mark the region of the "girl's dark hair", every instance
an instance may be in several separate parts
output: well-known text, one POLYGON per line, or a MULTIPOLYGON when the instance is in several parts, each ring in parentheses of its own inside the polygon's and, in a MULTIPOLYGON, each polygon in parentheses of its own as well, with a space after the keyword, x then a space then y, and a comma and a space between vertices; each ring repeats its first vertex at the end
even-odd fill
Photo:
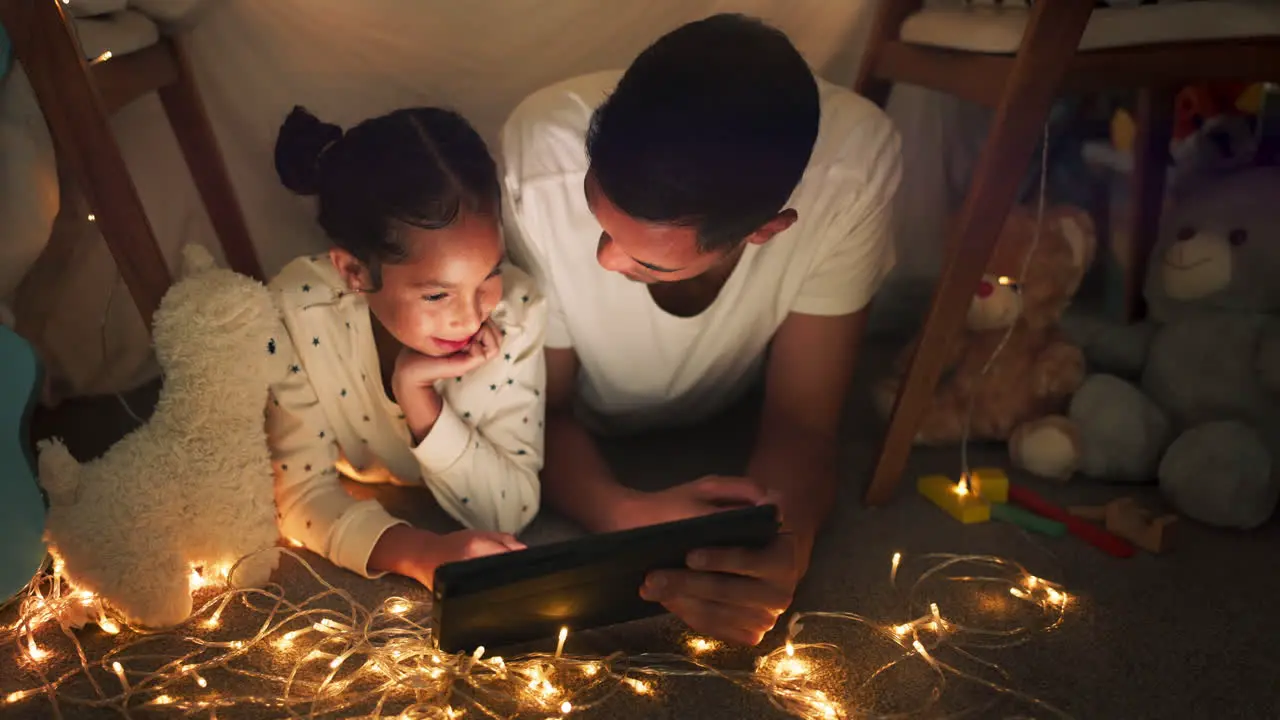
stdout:
POLYGON ((345 133, 337 126, 324 123, 300 106, 293 109, 280 128, 273 158, 281 182, 298 195, 318 195, 318 222, 332 241, 368 267, 376 290, 381 286, 381 264, 403 261, 408 253, 397 232, 403 225, 433 230, 448 227, 466 212, 496 217, 500 211, 500 185, 495 163, 483 139, 462 116, 450 110, 425 107, 403 109, 363 121, 345 133))

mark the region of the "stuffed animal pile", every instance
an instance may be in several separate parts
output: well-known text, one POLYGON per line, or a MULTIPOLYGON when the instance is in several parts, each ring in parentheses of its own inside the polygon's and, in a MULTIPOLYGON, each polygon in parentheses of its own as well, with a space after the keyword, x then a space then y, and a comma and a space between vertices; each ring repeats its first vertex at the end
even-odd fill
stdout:
POLYGON ((1146 482, 1158 478, 1163 495, 1183 514, 1208 524, 1244 529, 1256 527, 1272 516, 1280 496, 1280 255, 1280 167, 1249 170, 1208 180, 1200 189, 1177 199, 1162 223, 1161 238, 1151 256, 1145 289, 1150 321, 1136 325, 1113 325, 1085 318, 1073 318, 1065 326, 1100 373, 1089 376, 1072 401, 1068 415, 1081 446, 1080 469, 1085 475, 1112 481, 1146 482))
POLYGON ((164 373, 163 389, 152 418, 97 459, 81 465, 58 440, 40 443, 39 480, 50 500, 45 534, 52 552, 64 562, 64 575, 77 587, 97 594, 135 626, 168 627, 186 620, 192 612, 191 579, 193 568, 226 571, 247 555, 228 580, 237 587, 265 584, 279 559, 271 549, 278 541, 272 470, 263 426, 269 385, 285 372, 275 346, 286 337, 268 290, 260 282, 215 266, 208 252, 197 245, 184 248, 182 278, 167 292, 154 319, 154 345, 164 373))
MULTIPOLYGON (((1096 239, 1092 220, 1085 211, 1066 206, 1047 209, 1041 219, 1039 238, 1036 242, 1037 208, 1016 207, 1007 218, 983 277, 970 301, 965 329, 950 343, 943 373, 919 427, 916 442, 922 445, 948 445, 961 441, 967 412, 973 404, 969 439, 1009 441, 1013 463, 1043 476, 1067 478, 1075 471, 1079 452, 1071 426, 1061 414, 1084 378, 1085 362, 1080 349, 1063 338, 1057 323, 1076 292, 1094 256, 1096 239), (994 354, 995 359, 984 375, 983 370, 994 354)), ((900 356, 894 374, 873 389, 877 407, 888 417, 915 343, 900 356)))

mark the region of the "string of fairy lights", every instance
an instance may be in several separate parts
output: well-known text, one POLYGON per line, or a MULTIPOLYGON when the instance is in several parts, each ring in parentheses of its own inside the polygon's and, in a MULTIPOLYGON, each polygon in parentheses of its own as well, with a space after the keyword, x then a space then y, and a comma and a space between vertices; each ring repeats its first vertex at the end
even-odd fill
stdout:
POLYGON ((300 554, 281 549, 302 567, 321 589, 301 601, 290 600, 281 587, 231 588, 225 581, 234 568, 192 569, 191 584, 198 606, 189 621, 160 633, 128 626, 99 598, 68 583, 54 557, 8 608, 17 619, 0 634, 32 681, 27 687, 1 690, 0 709, 24 703, 47 703, 46 715, 58 717, 75 706, 114 710, 125 716, 140 710, 172 712, 176 716, 217 718, 220 710, 259 708, 290 718, 325 716, 450 720, 465 716, 485 718, 560 718, 588 713, 625 695, 656 703, 668 678, 708 678, 760 694, 784 713, 807 720, 889 719, 936 711, 948 682, 966 681, 1035 708, 1043 716, 1069 717, 1059 709, 1007 686, 1004 671, 974 652, 1019 644, 1062 624, 1070 598, 1061 587, 1004 558, 979 555, 922 555, 908 562, 895 553, 889 575, 914 619, 891 625, 848 612, 796 612, 790 617, 782 644, 743 668, 719 667, 714 661, 729 650, 710 638, 687 636, 685 652, 582 656, 565 652, 569 633, 562 629, 554 653, 533 653, 506 659, 478 648, 472 653, 446 654, 437 649, 429 623, 430 603, 390 596, 376 607, 364 607, 346 591, 327 582, 300 554), (931 690, 914 694, 918 707, 889 710, 849 703, 894 669, 912 663, 930 677, 931 690), (848 676, 838 687, 829 682, 841 666, 877 644, 891 659, 860 677, 848 676), (805 638, 834 623, 864 629, 868 638, 854 645, 805 638), (224 612, 244 613, 234 625, 257 627, 240 637, 226 637, 224 612), (86 650, 92 625, 108 636, 103 653, 86 650), (900 582, 911 566, 916 574, 909 584, 900 582))

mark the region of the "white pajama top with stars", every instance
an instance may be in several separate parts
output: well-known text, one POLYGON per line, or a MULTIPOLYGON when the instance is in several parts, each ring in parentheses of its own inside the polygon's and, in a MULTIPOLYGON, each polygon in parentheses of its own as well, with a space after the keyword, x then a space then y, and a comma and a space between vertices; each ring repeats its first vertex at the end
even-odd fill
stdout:
POLYGON ((523 529, 537 512, 540 495, 538 475, 542 466, 545 369, 542 347, 546 318, 546 303, 527 274, 510 264, 503 267, 504 297, 490 316, 502 334, 500 354, 463 377, 438 381, 435 386, 443 401, 443 412, 425 438, 415 446, 401 410, 384 390, 368 305, 362 295, 349 292, 326 255, 296 259, 269 283, 290 337, 273 342, 269 351, 284 355, 287 373, 272 389, 267 411, 267 432, 275 469, 278 516, 281 533, 346 569, 373 578, 366 565, 377 540, 390 527, 403 523, 374 499, 357 500, 343 489, 339 474, 361 481, 426 486, 445 510, 467 528, 515 533, 523 529))

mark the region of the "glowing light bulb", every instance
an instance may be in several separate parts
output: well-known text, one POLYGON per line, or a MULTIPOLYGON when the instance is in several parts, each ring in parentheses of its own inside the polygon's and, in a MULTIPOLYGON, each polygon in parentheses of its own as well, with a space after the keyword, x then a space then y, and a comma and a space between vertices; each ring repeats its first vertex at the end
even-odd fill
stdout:
POLYGON ((212 616, 205 621, 205 625, 210 628, 217 627, 220 623, 220 619, 221 607, 216 610, 212 616))
POLYGON ((28 654, 32 660, 38 662, 46 659, 49 655, 49 651, 42 649, 36 645, 33 637, 28 636, 28 654))
POLYGON ((101 629, 108 634, 113 635, 117 634, 121 631, 119 625, 109 618, 103 615, 99 619, 98 624, 101 629))
POLYGON ((16 703, 28 697, 32 694, 32 691, 17 691, 9 694, 6 698, 6 703, 16 703))
POLYGON ((582 673, 589 677, 593 676, 597 674, 599 670, 599 666, 594 663, 588 663, 582 667, 582 673))
POLYGON ((901 624, 896 626, 892 629, 893 633, 900 638, 903 637, 911 630, 912 626, 911 624, 901 624))
POLYGON ((788 657, 780 661, 775 668, 775 674, 780 677, 785 678, 795 678, 803 675, 808 671, 808 667, 806 663, 798 658, 788 657))
POLYGON ((955 489, 956 494, 963 497, 968 495, 970 491, 968 475, 962 475, 958 483, 956 484, 955 489))
POLYGON ((902 557, 902 552, 895 552, 892 557, 891 564, 890 583, 893 584, 896 582, 896 575, 898 571, 902 557))
POLYGON ((1024 581, 1028 589, 1034 589, 1039 582, 1039 578, 1033 575, 1027 575, 1024 581))
POLYGON ((924 659, 932 664, 933 660, 922 643, 918 639, 912 642, 913 649, 924 659))
POLYGON ((60 558, 55 558, 53 565, 53 569, 56 574, 60 575, 64 573, 65 567, 65 562, 60 558))
POLYGON ((191 590, 194 591, 198 590, 204 587, 206 583, 202 575, 193 567, 189 580, 189 585, 191 590))
POLYGON ((158 705, 164 705, 172 703, 173 699, 167 694, 163 694, 156 697, 153 702, 158 705))
POLYGON ((1001 276, 997 278, 997 282, 999 285, 1006 286, 1013 284, 1012 278, 1005 276, 1001 276))
POLYGON ((329 664, 330 668, 336 669, 342 665, 345 660, 345 656, 338 656, 333 659, 329 664))
POLYGON ((87 220, 90 222, 95 222, 96 220, 96 215, 91 213, 87 215, 87 220))
POLYGON ((1017 587, 1010 587, 1009 590, 1010 594, 1020 599, 1026 599, 1029 595, 1024 591, 1017 587))
POLYGON ((293 538, 289 538, 288 541, 291 546, 300 548, 305 546, 302 542, 298 540, 293 538))
POLYGON ((649 685, 643 681, 635 678, 629 678, 624 678, 624 680, 631 688, 635 693, 643 695, 651 692, 651 689, 649 685))
POLYGON ((569 714, 572 710, 572 704, 568 701, 566 701, 561 704, 560 708, 560 712, 565 715, 569 714))
POLYGON ((400 615, 406 613, 410 608, 408 603, 401 601, 397 601, 388 608, 388 612, 394 615, 400 615))
POLYGON ((791 656, 795 656, 795 649, 793 644, 789 639, 785 645, 785 651, 786 655, 791 656))
POLYGON ((559 632, 557 646, 554 657, 559 658, 561 657, 563 650, 569 631, 567 627, 562 627, 559 632))
POLYGON ((700 654, 716 650, 719 644, 715 641, 706 638, 696 637, 690 639, 688 643, 690 650, 696 654, 700 654))

